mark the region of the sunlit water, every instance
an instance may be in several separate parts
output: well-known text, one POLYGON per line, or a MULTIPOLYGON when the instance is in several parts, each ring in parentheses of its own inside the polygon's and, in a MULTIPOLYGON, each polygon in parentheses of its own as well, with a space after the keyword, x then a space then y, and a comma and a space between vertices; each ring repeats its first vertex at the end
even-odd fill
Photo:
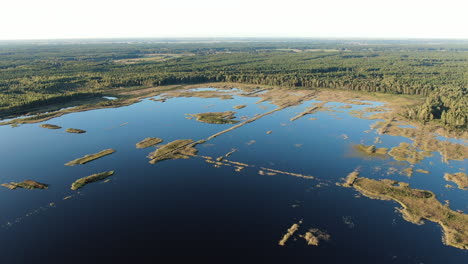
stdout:
POLYGON ((136 149, 134 144, 147 137, 161 137, 165 143, 178 139, 199 140, 232 126, 207 124, 187 119, 185 114, 234 110, 237 117, 259 115, 277 107, 267 102, 256 104, 258 98, 236 96, 231 100, 193 98, 172 98, 163 103, 147 100, 125 107, 69 114, 46 122, 62 126, 62 130, 47 130, 36 124, 0 127, 1 183, 22 181, 28 179, 50 184, 49 190, 0 189, 0 248, 2 252, 2 263, 69 263, 116 263, 125 259, 131 263, 151 256, 154 263, 164 259, 174 262, 180 260, 195 261, 201 259, 218 262, 319 263, 465 263, 468 259, 468 252, 441 244, 441 227, 431 222, 418 226, 405 221, 395 210, 397 203, 359 197, 353 189, 336 186, 351 171, 360 168, 361 176, 378 179, 385 178, 408 182, 411 187, 434 191, 440 201, 449 200, 451 209, 468 211, 468 196, 461 189, 447 189, 443 174, 456 172, 466 167, 466 162, 456 161, 444 164, 437 152, 414 167, 431 171, 429 175, 415 172, 411 178, 392 172, 391 167, 401 171, 409 164, 389 159, 374 159, 355 155, 352 144, 373 144, 375 137, 381 137, 381 147, 393 147, 410 139, 378 134, 368 127, 376 121, 352 117, 346 112, 364 108, 370 105, 353 105, 353 109, 339 109, 340 103, 326 104, 339 112, 325 111, 305 116, 293 122, 288 120, 316 101, 311 101, 279 111, 197 146, 200 155, 218 157, 236 148, 238 150, 227 159, 254 165, 236 173, 233 167, 214 167, 200 158, 165 161, 152 165, 146 156, 155 148, 136 149), (77 191, 70 191, 71 183, 81 177, 109 170, 117 171, 108 183, 98 182, 90 184, 77 191), (322 241, 318 247, 310 246, 296 235, 305 233, 310 228, 319 228, 331 235, 331 241, 322 241), (113 147, 117 152, 84 165, 70 167, 62 165, 72 159, 113 147), (313 176, 318 180, 305 179, 282 174, 268 176, 258 174, 261 167, 313 176), (277 243, 290 226, 300 221, 304 221, 295 236, 281 248, 277 243), (68 134, 64 128, 86 129, 86 134, 68 134), (235 110, 233 106, 247 103, 247 108, 235 110), (62 199, 70 195, 74 196, 66 201, 62 199))

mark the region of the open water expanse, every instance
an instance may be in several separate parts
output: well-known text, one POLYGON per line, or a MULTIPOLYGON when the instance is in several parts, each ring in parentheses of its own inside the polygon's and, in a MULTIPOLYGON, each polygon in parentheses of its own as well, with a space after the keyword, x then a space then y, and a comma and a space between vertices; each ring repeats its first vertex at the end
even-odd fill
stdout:
MULTIPOLYGON (((453 173, 467 168, 466 160, 443 163, 440 154, 434 153, 413 168, 428 170, 429 174, 415 172, 411 178, 397 173, 410 165, 406 162, 397 162, 392 157, 374 158, 359 155, 353 148, 354 144, 372 145, 377 136, 383 141, 377 146, 390 148, 412 140, 402 137, 378 134, 369 126, 377 121, 352 116, 347 112, 364 108, 371 105, 354 105, 349 109, 338 109, 345 104, 330 102, 325 105, 339 111, 321 111, 290 121, 295 116, 317 101, 313 100, 272 113, 197 146, 198 156, 189 159, 167 160, 151 165, 147 157, 156 147, 137 149, 134 144, 148 137, 159 137, 165 141, 160 145, 179 139, 201 140, 234 124, 209 124, 186 118, 188 114, 208 112, 235 111, 237 121, 244 117, 250 118, 278 107, 267 101, 258 103, 259 98, 236 96, 232 99, 186 97, 169 99, 165 102, 157 102, 146 99, 130 106, 68 114, 45 122, 61 126, 58 130, 43 129, 37 124, 0 127, 0 183, 19 182, 29 179, 50 185, 47 190, 0 189, 0 248, 2 263, 136 263, 173 263, 180 260, 193 262, 200 260, 219 263, 438 263, 468 263, 468 252, 443 244, 440 225, 427 221, 421 226, 405 221, 395 208, 400 206, 396 202, 370 199, 361 195, 354 189, 337 186, 349 173, 359 168, 362 177, 397 180, 410 183, 410 187, 434 192, 440 201, 449 200, 451 210, 468 210, 468 192, 457 188, 446 188, 444 173, 453 173), (78 178, 110 170, 116 170, 110 181, 92 183, 77 191, 72 191, 69 186, 78 178), (109 148, 117 152, 83 165, 64 166, 68 161, 109 148), (318 246, 309 246, 301 236, 313 227, 330 234, 330 239, 321 241, 318 246), (227 160, 248 164, 240 172, 233 166, 216 166, 200 156, 216 158, 234 150, 227 160), (278 243, 293 223, 301 223, 297 232, 281 247, 278 243), (66 134, 65 128, 86 129, 86 134, 66 134), (266 173, 266 168, 315 178, 299 177, 284 173, 266 173), (238 110, 232 107, 242 103, 248 106, 238 110)), ((374 107, 383 103, 373 102, 374 107)))

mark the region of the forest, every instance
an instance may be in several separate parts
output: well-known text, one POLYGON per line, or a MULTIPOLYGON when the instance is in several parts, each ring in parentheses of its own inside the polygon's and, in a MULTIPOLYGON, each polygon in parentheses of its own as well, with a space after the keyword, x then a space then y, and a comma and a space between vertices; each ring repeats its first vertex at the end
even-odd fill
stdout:
POLYGON ((108 94, 116 88, 139 88, 175 84, 195 84, 207 82, 228 82, 277 86, 287 89, 310 89, 325 88, 422 96, 426 101, 407 110, 406 117, 426 122, 440 122, 449 128, 466 129, 468 122, 468 41, 338 40, 302 40, 298 39, 280 40, 226 40, 222 41, 184 40, 143 40, 114 40, 10 42, 0 42, 0 118, 26 113, 35 107, 96 97, 108 94))

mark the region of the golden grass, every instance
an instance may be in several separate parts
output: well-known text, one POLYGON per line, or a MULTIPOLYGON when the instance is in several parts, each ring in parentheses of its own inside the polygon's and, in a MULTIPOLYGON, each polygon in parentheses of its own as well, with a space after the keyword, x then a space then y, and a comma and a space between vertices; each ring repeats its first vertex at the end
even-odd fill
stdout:
POLYGON ((41 124, 40 127, 50 129, 61 129, 61 127, 56 125, 50 124, 41 124))
POLYGON ((284 234, 282 238, 278 243, 278 245, 283 246, 285 246, 286 243, 291 236, 299 229, 299 224, 301 223, 297 224, 295 223, 288 229, 286 234, 284 234))
POLYGON ((65 130, 67 131, 65 132, 72 133, 76 133, 80 134, 82 133, 86 133, 86 131, 81 129, 69 128, 65 130))
POLYGON ((407 168, 401 171, 403 172, 399 173, 407 176, 410 177, 413 175, 414 171, 415 170, 411 167, 407 168))
POLYGON ((417 151, 417 149, 409 144, 405 142, 403 142, 399 144, 401 145, 395 147, 390 150, 388 154, 391 156, 396 160, 401 161, 406 161, 412 164, 418 163, 422 161, 424 158, 432 156, 432 153, 425 151, 417 151))
POLYGON ((76 190, 81 188, 90 183, 91 183, 105 179, 108 177, 112 176, 114 173, 114 171, 106 171, 108 172, 104 172, 95 174, 85 177, 79 179, 74 182, 71 186, 71 190, 76 190))
POLYGON ((374 145, 367 145, 359 144, 354 146, 354 149, 363 154, 371 156, 376 155, 383 155, 387 154, 388 148, 376 148, 376 146, 374 145))
POLYGON ((239 122, 240 121, 232 120, 236 117, 234 116, 235 112, 231 111, 228 111, 224 112, 211 112, 195 114, 190 114, 190 116, 196 117, 196 121, 212 124, 234 124, 239 122))
POLYGON ((171 159, 187 159, 191 156, 196 155, 198 151, 194 146, 196 143, 191 139, 180 139, 171 142, 158 148, 157 150, 149 154, 148 158, 150 159, 150 164, 154 164, 161 161, 171 159))
POLYGON ((85 156, 74 160, 67 163, 65 165, 69 166, 73 166, 81 164, 84 164, 100 158, 113 153, 116 152, 114 149, 106 149, 104 150, 94 154, 85 155, 85 156))
POLYGON ((159 138, 155 137, 148 137, 137 143, 136 144, 136 148, 142 149, 140 148, 145 148, 156 145, 162 142, 163 142, 163 140, 159 138))
POLYGON ((25 180, 25 181, 17 183, 14 182, 1 184, 1 186, 8 188, 12 190, 17 188, 32 189, 48 189, 48 185, 31 180, 25 180))
POLYGON ((430 172, 426 170, 422 169, 417 169, 416 172, 427 174, 431 173, 430 172))
POLYGON ((341 184, 341 186, 346 187, 351 187, 356 179, 357 179, 360 174, 357 170, 356 170, 347 175, 346 179, 345 177, 345 182, 341 184))
POLYGON ((237 105, 232 108, 238 109, 241 109, 246 107, 248 105, 237 105))
POLYGON ((375 180, 366 178, 358 177, 354 181, 349 187, 353 187, 361 193, 366 196, 373 199, 390 200, 398 202, 402 207, 399 211, 401 212, 404 219, 412 223, 418 224, 422 224, 424 219, 440 224, 443 230, 443 242, 447 245, 462 249, 468 249, 468 215, 459 212, 453 211, 446 205, 442 205, 436 198, 435 194, 429 191, 410 188, 408 184, 387 179, 381 180, 375 180))
POLYGON ((294 121, 306 115, 308 115, 314 113, 318 111, 322 108, 324 107, 324 105, 328 102, 321 102, 323 103, 318 103, 314 106, 307 108, 306 110, 299 114, 291 118, 290 121, 294 121))
POLYGON ((330 235, 327 233, 318 229, 310 229, 309 231, 305 233, 302 237, 306 240, 308 246, 309 245, 318 246, 320 241, 322 240, 326 241, 330 240, 330 235))
POLYGON ((451 181, 457 184, 459 189, 466 190, 468 190, 468 177, 466 173, 462 172, 458 172, 456 173, 451 174, 449 173, 445 173, 444 178, 445 180, 450 181, 451 181))

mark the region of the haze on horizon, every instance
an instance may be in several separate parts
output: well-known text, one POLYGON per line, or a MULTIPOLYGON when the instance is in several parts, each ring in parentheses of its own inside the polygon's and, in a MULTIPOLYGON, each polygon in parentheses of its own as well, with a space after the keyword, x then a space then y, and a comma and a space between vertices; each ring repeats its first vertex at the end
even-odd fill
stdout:
POLYGON ((0 5, 0 40, 27 39, 107 38, 156 38, 249 37, 294 37, 317 38, 443 38, 468 39, 468 17, 466 13, 468 2, 464 0, 391 0, 376 1, 372 0, 291 0, 287 1, 265 0, 239 0, 235 1, 215 0, 99 0, 64 1, 60 0, 4 0, 0 5))

